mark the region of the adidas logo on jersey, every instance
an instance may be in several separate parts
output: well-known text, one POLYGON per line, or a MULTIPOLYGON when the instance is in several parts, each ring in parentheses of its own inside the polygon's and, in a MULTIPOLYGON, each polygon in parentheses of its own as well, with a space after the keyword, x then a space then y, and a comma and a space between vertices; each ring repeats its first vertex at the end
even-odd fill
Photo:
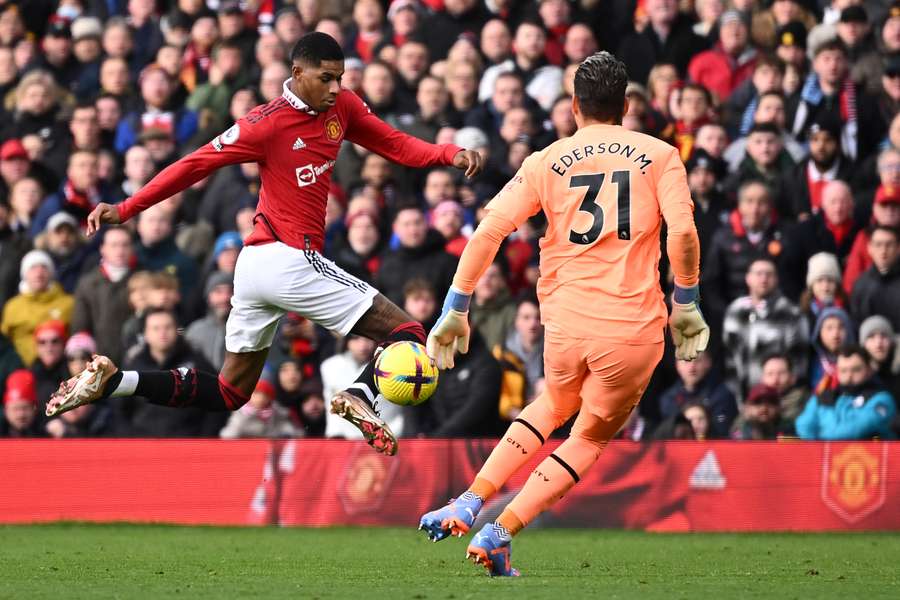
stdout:
POLYGON ((292 150, 297 150, 302 149, 306 147, 306 145, 302 139, 298 137, 294 143, 292 147, 292 150))

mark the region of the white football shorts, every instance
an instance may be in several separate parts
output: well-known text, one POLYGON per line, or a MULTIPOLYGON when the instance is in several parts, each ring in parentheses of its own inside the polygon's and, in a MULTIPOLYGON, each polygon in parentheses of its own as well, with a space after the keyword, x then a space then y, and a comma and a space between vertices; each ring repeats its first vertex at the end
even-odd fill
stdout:
POLYGON ((349 274, 316 251, 296 249, 279 241, 261 245, 245 246, 239 255, 234 276, 234 292, 231 312, 226 323, 226 349, 233 353, 257 351, 271 346, 279 320, 286 312, 295 312, 330 330, 346 335, 371 306, 378 292, 375 288, 349 274))

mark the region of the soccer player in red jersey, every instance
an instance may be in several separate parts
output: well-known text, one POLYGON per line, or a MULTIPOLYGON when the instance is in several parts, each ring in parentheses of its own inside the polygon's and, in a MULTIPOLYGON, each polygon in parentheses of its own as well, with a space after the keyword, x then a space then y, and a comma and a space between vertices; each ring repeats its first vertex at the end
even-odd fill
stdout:
MULTIPOLYGON (((96 356, 83 373, 63 383, 46 406, 49 417, 105 397, 139 395, 153 403, 177 408, 200 407, 213 411, 236 410, 248 401, 261 373, 280 318, 287 312, 296 312, 329 329, 344 335, 354 333, 385 343, 408 340, 425 343, 424 327, 370 286, 350 275, 322 255, 326 201, 332 171, 342 140, 347 139, 405 166, 416 167, 451 165, 474 177, 484 167, 480 154, 450 144, 434 145, 397 131, 376 117, 354 92, 340 88, 345 56, 336 41, 325 33, 311 33, 302 37, 292 50, 292 77, 284 83, 283 95, 255 109, 209 143, 166 168, 137 193, 118 205, 99 204, 88 217, 87 234, 95 234, 102 225, 123 223, 149 207, 185 189, 225 165, 257 161, 262 183, 254 228, 241 253, 235 270, 233 307, 226 325, 226 360, 218 376, 191 369, 164 371, 119 371, 107 357, 96 356)), ((389 454, 397 452, 397 439, 375 410, 374 366, 370 363, 353 385, 333 397, 330 410, 354 424, 377 451, 389 454)))

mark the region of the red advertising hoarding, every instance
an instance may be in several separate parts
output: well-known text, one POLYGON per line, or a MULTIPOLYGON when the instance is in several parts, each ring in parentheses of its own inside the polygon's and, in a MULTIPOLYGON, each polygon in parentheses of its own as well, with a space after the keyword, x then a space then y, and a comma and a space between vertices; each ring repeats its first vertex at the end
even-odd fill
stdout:
MULTIPOLYGON (((493 440, 403 440, 397 457, 379 456, 362 443, 320 440, 246 441, 194 440, 1 440, 0 445, 0 523, 22 523, 66 520, 158 522, 192 524, 275 524, 287 526, 370 525, 414 526, 420 513, 440 505, 465 488, 491 450, 493 440)), ((573 527, 612 527, 663 531, 900 530, 900 443, 870 442, 808 443, 718 442, 611 443, 599 462, 565 498, 534 525, 573 527)), ((495 513, 519 489, 532 468, 524 467, 485 509, 495 513)), ((558 443, 550 441, 535 463, 558 443)))

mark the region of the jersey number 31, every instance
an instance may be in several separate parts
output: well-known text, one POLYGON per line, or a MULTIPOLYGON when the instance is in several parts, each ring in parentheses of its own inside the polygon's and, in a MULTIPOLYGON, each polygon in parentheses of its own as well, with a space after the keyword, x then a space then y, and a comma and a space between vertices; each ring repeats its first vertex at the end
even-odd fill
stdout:
MULTIPOLYGON (((584 187, 588 188, 578 210, 589 213, 593 216, 593 221, 589 229, 582 233, 570 229, 569 240, 573 243, 583 245, 591 244, 600 236, 604 222, 604 215, 603 208, 595 202, 605 181, 606 173, 594 173, 596 174, 572 175, 569 184, 569 188, 584 187)), ((621 240, 630 240, 630 171, 622 170, 612 172, 611 181, 618 187, 617 208, 618 226, 617 237, 621 240)))

